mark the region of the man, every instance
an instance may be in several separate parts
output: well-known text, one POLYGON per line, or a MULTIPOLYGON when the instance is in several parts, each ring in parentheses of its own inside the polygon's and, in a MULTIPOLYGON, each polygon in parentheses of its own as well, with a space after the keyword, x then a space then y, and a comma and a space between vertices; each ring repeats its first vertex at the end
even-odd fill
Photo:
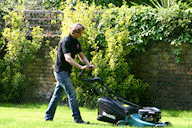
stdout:
POLYGON ((67 93, 70 108, 72 112, 72 116, 74 117, 74 121, 77 123, 82 123, 87 124, 90 122, 84 122, 81 117, 78 105, 76 98, 76 92, 71 82, 70 77, 72 66, 84 70, 88 70, 91 66, 93 70, 95 66, 91 64, 90 63, 87 59, 83 53, 81 48, 80 43, 77 39, 80 37, 84 30, 85 29, 83 25, 79 23, 74 23, 70 28, 69 35, 60 40, 57 51, 57 58, 55 63, 54 72, 55 78, 57 82, 55 90, 46 112, 45 119, 47 121, 52 121, 54 116, 58 101, 59 101, 64 91, 67 93), (77 54, 79 58, 85 65, 83 66, 77 63, 74 59, 74 58, 76 54, 77 54))

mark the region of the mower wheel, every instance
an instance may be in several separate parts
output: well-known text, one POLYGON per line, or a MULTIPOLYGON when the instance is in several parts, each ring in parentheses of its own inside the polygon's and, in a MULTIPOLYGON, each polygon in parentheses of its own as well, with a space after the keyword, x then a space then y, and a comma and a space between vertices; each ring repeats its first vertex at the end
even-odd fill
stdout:
POLYGON ((165 122, 165 124, 167 124, 169 126, 173 125, 169 122, 165 122))
POLYGON ((165 127, 161 124, 157 124, 157 125, 154 126, 156 127, 165 127))
POLYGON ((122 120, 120 120, 115 124, 118 126, 125 126, 127 124, 126 121, 122 120))
POLYGON ((173 125, 169 122, 164 122, 166 123, 160 124, 155 125, 155 127, 160 127, 169 126, 173 125))

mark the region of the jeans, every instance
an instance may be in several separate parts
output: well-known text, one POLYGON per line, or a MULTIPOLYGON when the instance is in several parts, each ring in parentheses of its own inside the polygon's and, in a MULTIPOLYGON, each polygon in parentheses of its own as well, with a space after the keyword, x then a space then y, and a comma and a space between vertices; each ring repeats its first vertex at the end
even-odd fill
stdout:
POLYGON ((70 74, 68 72, 64 71, 61 72, 57 72, 59 73, 54 72, 55 78, 57 82, 54 93, 50 101, 47 111, 46 110, 45 120, 53 120, 54 116, 57 106, 58 103, 62 96, 64 91, 67 93, 68 98, 69 102, 69 106, 72 112, 72 116, 74 117, 74 121, 77 122, 83 121, 82 120, 79 109, 78 104, 76 98, 76 93, 75 89, 72 84, 70 78, 70 74))

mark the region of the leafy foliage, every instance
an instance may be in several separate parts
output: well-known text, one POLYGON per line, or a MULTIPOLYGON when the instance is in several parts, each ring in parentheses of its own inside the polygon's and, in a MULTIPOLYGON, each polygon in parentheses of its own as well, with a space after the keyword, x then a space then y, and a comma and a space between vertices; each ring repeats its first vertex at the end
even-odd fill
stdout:
POLYGON ((0 2, 0 6, 2 9, 3 10, 6 12, 18 10, 15 8, 15 6, 20 5, 25 7, 25 9, 30 10, 30 9, 32 10, 41 9, 42 7, 42 1, 40 0, 2 0, 4 1, 0 2))
POLYGON ((3 38, 4 38, 8 41, 7 46, 6 53, 3 59, 1 65, 3 62, 5 68, 3 71, 1 84, 4 86, 2 87, 4 91, 1 96, 1 100, 3 100, 15 102, 19 102, 22 100, 22 96, 26 88, 30 86, 30 79, 26 77, 25 73, 24 73, 27 69, 28 68, 32 68, 32 63, 35 58, 36 58, 36 54, 38 50, 41 46, 41 40, 44 38, 40 35, 42 30, 38 27, 34 27, 31 33, 33 40, 31 41, 26 38, 27 37, 26 32, 29 30, 24 25, 28 22, 24 21, 22 6, 18 6, 16 7, 17 11, 18 12, 14 11, 9 12, 9 14, 4 16, 4 18, 7 22, 7 26, 4 30, 3 34, 3 38))
MULTIPOLYGON (((183 43, 192 43, 190 36, 192 34, 191 27, 191 8, 190 8, 185 4, 181 4, 180 2, 180 5, 173 6, 172 8, 166 9, 154 9, 150 7, 144 7, 140 6, 135 8, 136 7, 130 7, 132 13, 133 11, 133 15, 131 19, 132 22, 130 27, 128 28, 130 32, 130 36, 131 44, 137 44, 136 46, 136 50, 143 51, 144 53, 146 49, 148 44, 151 44, 151 42, 165 42, 178 47, 183 43)), ((180 55, 179 50, 177 50, 173 53, 177 56, 176 59, 177 62, 180 62, 179 53, 180 55)))
POLYGON ((126 61, 126 57, 131 51, 134 47, 135 46, 127 46, 127 44, 130 40, 129 41, 129 36, 130 32, 128 31, 127 31, 129 26, 131 25, 130 19, 132 15, 127 9, 128 7, 124 5, 120 8, 114 7, 112 4, 108 6, 112 9, 105 10, 105 12, 101 17, 100 23, 98 27, 98 29, 102 30, 104 35, 105 41, 105 42, 107 42, 102 44, 106 44, 104 49, 99 50, 99 52, 95 51, 92 52, 93 56, 94 56, 92 61, 98 68, 94 72, 95 74, 100 76, 104 76, 105 81, 109 86, 112 90, 114 90, 118 93, 123 97, 133 102, 139 102, 139 96, 147 85, 147 84, 142 83, 142 81, 136 80, 133 75, 130 74, 129 70, 129 66, 130 62, 126 61), (139 93, 134 93, 132 92, 133 90, 137 92, 139 93), (98 62, 99 59, 99 64, 98 62), (139 92, 140 89, 140 94, 139 92))
POLYGON ((159 0, 161 1, 155 0, 150 0, 150 1, 155 7, 159 9, 162 8, 168 8, 172 7, 175 3, 175 0, 159 0))
POLYGON ((5 16, 6 14, 1 8, 0 11, 0 51, 1 57, 0 58, 1 60, 4 55, 5 51, 4 52, 5 47, 5 43, 3 43, 4 41, 2 35, 2 33, 5 27, 5 22, 3 18, 4 14, 5 16))

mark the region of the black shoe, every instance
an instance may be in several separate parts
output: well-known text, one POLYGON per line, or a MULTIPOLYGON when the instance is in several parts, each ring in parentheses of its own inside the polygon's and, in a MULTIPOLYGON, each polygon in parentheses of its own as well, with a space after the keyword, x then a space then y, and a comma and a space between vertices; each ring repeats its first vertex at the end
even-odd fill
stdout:
POLYGON ((53 121, 53 119, 47 119, 44 121, 53 121))
POLYGON ((84 122, 83 120, 75 123, 84 124, 89 124, 89 122, 84 122))

